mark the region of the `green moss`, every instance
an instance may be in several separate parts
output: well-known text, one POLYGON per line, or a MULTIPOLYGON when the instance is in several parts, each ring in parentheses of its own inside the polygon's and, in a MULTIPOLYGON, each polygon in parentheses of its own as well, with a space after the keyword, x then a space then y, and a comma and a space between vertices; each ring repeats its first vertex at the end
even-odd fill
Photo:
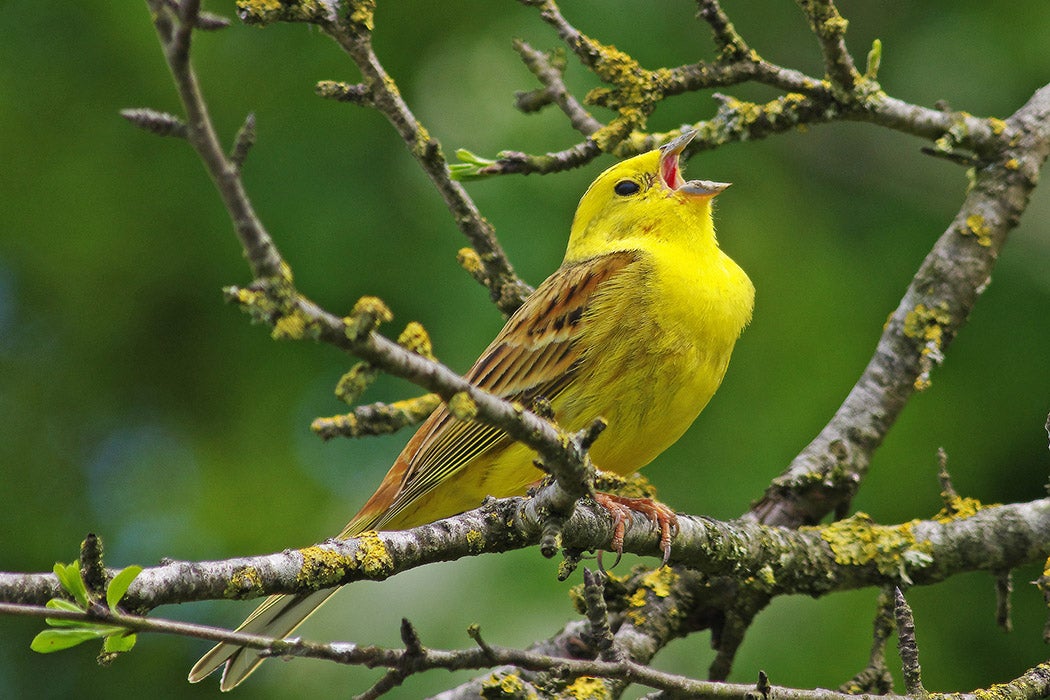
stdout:
POLYGON ((913 532, 914 525, 919 521, 915 520, 895 526, 878 525, 865 513, 859 512, 850 517, 820 528, 821 538, 828 543, 838 564, 846 566, 874 566, 884 576, 908 582, 907 568, 927 566, 931 561, 932 545, 927 541, 918 541, 913 532))

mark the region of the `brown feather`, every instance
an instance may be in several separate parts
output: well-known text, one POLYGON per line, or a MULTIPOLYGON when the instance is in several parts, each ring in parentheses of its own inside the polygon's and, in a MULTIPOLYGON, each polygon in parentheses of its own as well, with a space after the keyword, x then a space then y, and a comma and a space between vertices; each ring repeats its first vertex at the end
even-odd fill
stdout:
MULTIPOLYGON (((637 261, 637 253, 624 251, 608 254, 570 265, 564 265, 545 281, 508 321, 504 328, 464 376, 475 385, 505 399, 519 401, 528 406, 539 397, 552 401, 574 378, 584 358, 578 338, 587 328, 587 309, 604 283, 637 261)), ((369 529, 381 528, 472 461, 490 450, 507 447, 511 441, 501 430, 479 422, 456 420, 443 405, 429 417, 406 446, 376 492, 342 533, 345 538, 369 529)), ((398 522, 399 527, 408 527, 414 523, 398 522)), ((439 517, 429 512, 429 521, 439 517)))

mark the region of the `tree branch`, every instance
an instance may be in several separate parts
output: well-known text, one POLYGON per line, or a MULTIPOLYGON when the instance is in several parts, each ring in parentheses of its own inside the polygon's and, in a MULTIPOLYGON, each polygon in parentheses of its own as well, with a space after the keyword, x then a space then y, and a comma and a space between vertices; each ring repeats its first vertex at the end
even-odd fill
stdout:
POLYGON ((986 160, 975 170, 974 183, 958 214, 924 260, 884 330, 871 361, 831 421, 771 485, 762 499, 748 515, 764 523, 791 526, 815 522, 852 497, 867 471, 872 456, 912 394, 928 387, 930 371, 964 324, 985 286, 1009 232, 1017 225, 1038 179, 1038 172, 1050 153, 1050 85, 1042 88, 1006 122, 1000 138, 1006 147, 992 160, 986 160))
MULTIPOLYGON (((1004 570, 1050 557, 1050 498, 1031 502, 982 508, 968 517, 938 518, 895 525, 878 525, 862 514, 820 528, 795 530, 767 526, 747 520, 724 522, 693 516, 680 515, 680 533, 672 545, 671 563, 706 577, 750 575, 754 580, 747 585, 766 596, 803 594, 811 596, 902 581, 914 585, 930 585, 962 572, 1004 570)), ((432 563, 538 545, 546 522, 543 512, 556 487, 547 486, 533 498, 498 499, 476 510, 405 531, 367 533, 358 538, 331 540, 309 547, 267 555, 208 562, 172 562, 143 570, 123 600, 128 609, 144 611, 168 604, 230 598, 249 598, 278 593, 297 593, 364 580, 384 580, 393 575, 432 563)), ((608 549, 613 537, 613 523, 604 509, 585 501, 573 512, 560 536, 567 550, 608 549)), ((0 574, 0 601, 37 604, 61 595, 54 574, 0 574)), ((644 556, 660 557, 659 531, 640 518, 626 528, 623 551, 644 556)))

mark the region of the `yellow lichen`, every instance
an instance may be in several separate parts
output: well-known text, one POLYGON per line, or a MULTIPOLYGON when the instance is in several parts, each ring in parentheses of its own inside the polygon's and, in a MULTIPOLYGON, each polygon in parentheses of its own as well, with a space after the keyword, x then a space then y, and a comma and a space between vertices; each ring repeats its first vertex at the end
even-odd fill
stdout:
POLYGON ((645 608, 647 595, 645 590, 640 588, 633 593, 627 600, 628 605, 631 607, 640 608, 645 608))
POLYGON ((481 258, 475 250, 468 247, 466 247, 459 250, 457 254, 457 261, 459 265, 474 277, 479 277, 483 272, 483 266, 481 258))
POLYGON ((393 432, 407 425, 418 423, 424 419, 440 405, 441 401, 437 394, 426 394, 386 405, 381 403, 369 407, 368 420, 362 421, 353 413, 317 418, 311 424, 311 430, 327 439, 339 435, 357 437, 366 434, 383 434, 393 432))
POLYGON ((988 122, 993 134, 997 136, 1001 135, 1006 129, 1007 125, 1003 120, 996 118, 989 118, 988 122))
POLYGON ((670 595, 672 586, 677 582, 678 576, 671 567, 662 566, 653 570, 641 578, 641 585, 651 591, 656 597, 665 598, 670 595))
POLYGON ((283 8, 282 3, 278 0, 238 0, 237 5, 238 13, 243 22, 250 23, 265 23, 277 20, 283 8))
POLYGON ((612 697, 609 690, 601 680, 597 678, 588 676, 581 676, 574 680, 570 685, 565 688, 560 697, 569 698, 576 700, 606 700, 612 697))
POLYGON ((434 359, 431 340, 429 335, 424 327, 418 322, 413 321, 408 323, 397 339, 398 344, 409 351, 430 359, 434 359))
POLYGON ((253 567, 244 567, 235 571, 231 577, 231 579, 224 592, 224 597, 238 599, 252 597, 261 592, 261 578, 257 569, 253 567))
POLYGON ((611 472, 599 470, 595 473, 594 488, 600 491, 628 498, 644 498, 657 499, 657 490, 644 475, 638 472, 625 476, 621 476, 611 472))
POLYGON ((756 581, 768 587, 776 586, 776 578, 773 570, 771 566, 767 564, 760 568, 755 577, 756 581))
POLYGON ((412 422, 419 422, 435 410, 440 405, 440 397, 436 394, 427 394, 395 402, 390 405, 392 409, 399 413, 403 414, 412 422))
POLYGON ((829 34, 842 35, 846 33, 849 21, 839 15, 836 15, 823 22, 823 28, 825 32, 829 34))
POLYGON ((388 575, 393 571, 394 563, 384 544, 375 531, 366 531, 358 536, 359 546, 356 556, 356 560, 362 570, 371 577, 378 578, 388 575))
POLYGON ((932 518, 937 522, 946 523, 971 517, 981 510, 1000 505, 996 504, 985 505, 977 499, 968 497, 961 497, 956 495, 947 499, 946 505, 932 518))
POLYGON ((251 306, 257 304, 264 295, 252 289, 240 287, 232 287, 228 289, 230 300, 245 306, 251 306))
POLYGON ((636 111, 632 110, 623 110, 620 116, 613 119, 609 123, 591 134, 589 138, 604 152, 614 152, 617 145, 622 143, 637 127, 644 126, 644 119, 639 122, 633 116, 636 111), (631 113, 630 117, 623 116, 623 113, 631 113))
POLYGON ((472 420, 477 416, 478 410, 477 405, 467 392, 457 392, 448 400, 448 408, 450 413, 459 420, 472 420))
POLYGON ((976 236, 978 244, 985 247, 991 246, 992 241, 990 227, 986 224, 983 216, 979 214, 972 214, 966 218, 966 229, 962 230, 963 235, 968 235, 972 234, 976 236))
POLYGON ((393 314, 380 298, 372 296, 366 296, 360 298, 355 304, 350 315, 343 319, 345 326, 345 333, 348 339, 359 343, 382 322, 388 322, 393 319, 393 314))
POLYGON ((1048 558, 1044 564, 1044 568, 1041 576, 1034 582, 1035 584, 1043 594, 1046 600, 1048 607, 1050 607, 1050 558, 1048 558))
POLYGON ((479 530, 471 529, 466 534, 466 538, 469 550, 473 553, 480 553, 484 549, 485 541, 483 533, 479 530))
MULTIPOLYGON (((483 682, 480 693, 481 697, 492 699, 507 697, 520 698, 526 687, 520 676, 513 672, 494 673, 483 682)), ((526 697, 531 698, 537 697, 531 690, 526 697)))
POLYGON ((927 566, 931 561, 932 546, 930 542, 917 540, 913 532, 917 520, 894 526, 878 525, 865 513, 859 512, 849 518, 832 523, 819 529, 821 537, 830 547, 837 563, 846 566, 863 566, 874 565, 880 574, 906 582, 910 582, 906 569, 927 566))
POLYGON ((678 576, 671 567, 662 566, 647 573, 640 578, 638 588, 626 600, 629 607, 634 609, 627 612, 627 616, 633 624, 640 625, 645 623, 644 611, 650 594, 657 598, 665 598, 669 596, 672 588, 678 580, 678 576))
POLYGON ((375 0, 354 0, 346 4, 349 10, 348 17, 351 21, 364 27, 369 31, 374 30, 374 14, 376 5, 375 0))
POLYGON ((271 337, 277 340, 300 340, 305 337, 309 324, 302 313, 294 312, 279 317, 274 324, 271 337))
POLYGON ((433 140, 428 131, 424 126, 418 124, 415 136, 415 140, 412 146, 412 151, 415 156, 419 158, 425 158, 431 151, 431 149, 437 148, 438 144, 433 140))
POLYGON ((328 18, 330 14, 328 7, 324 3, 317 0, 299 0, 295 2, 282 2, 278 0, 238 0, 237 5, 239 17, 247 24, 267 24, 280 21, 293 22, 311 22, 328 18))
POLYGON ((941 362, 943 358, 942 350, 944 327, 949 325, 952 319, 946 302, 941 301, 937 306, 932 308, 920 303, 915 306, 905 317, 903 327, 904 335, 921 343, 919 363, 921 372, 914 382, 914 387, 918 392, 930 387, 930 374, 933 364, 941 362))
POLYGON ((951 319, 946 302, 941 302, 937 307, 933 308, 928 307, 924 304, 918 304, 905 316, 903 331, 907 337, 918 340, 939 342, 943 334, 943 326, 951 323, 951 319))
POLYGON ((340 378, 334 390, 335 396, 347 404, 354 404, 369 386, 374 382, 378 375, 378 370, 372 365, 366 362, 359 362, 340 378))
POLYGON ((1004 166, 1009 170, 1015 171, 1019 169, 1020 165, 1019 161, 1015 158, 1010 158, 1005 162, 1004 166))
POLYGON ((341 582, 347 571, 347 562, 341 557, 330 550, 315 546, 299 550, 303 560, 297 579, 298 583, 305 583, 315 588, 322 588, 341 582))

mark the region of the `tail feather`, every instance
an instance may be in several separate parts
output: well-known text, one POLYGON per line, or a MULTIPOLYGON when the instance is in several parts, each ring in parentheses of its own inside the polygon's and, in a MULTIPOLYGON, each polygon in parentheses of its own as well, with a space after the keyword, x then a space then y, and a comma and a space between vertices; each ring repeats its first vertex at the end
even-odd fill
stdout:
MULTIPOLYGON (((339 589, 333 588, 300 595, 282 595, 270 596, 236 631, 281 638, 288 636, 339 589)), ((200 681, 225 664, 220 686, 221 690, 226 691, 233 689, 250 675, 265 659, 255 650, 221 642, 213 648, 196 663, 189 673, 188 680, 193 683, 200 681)))

